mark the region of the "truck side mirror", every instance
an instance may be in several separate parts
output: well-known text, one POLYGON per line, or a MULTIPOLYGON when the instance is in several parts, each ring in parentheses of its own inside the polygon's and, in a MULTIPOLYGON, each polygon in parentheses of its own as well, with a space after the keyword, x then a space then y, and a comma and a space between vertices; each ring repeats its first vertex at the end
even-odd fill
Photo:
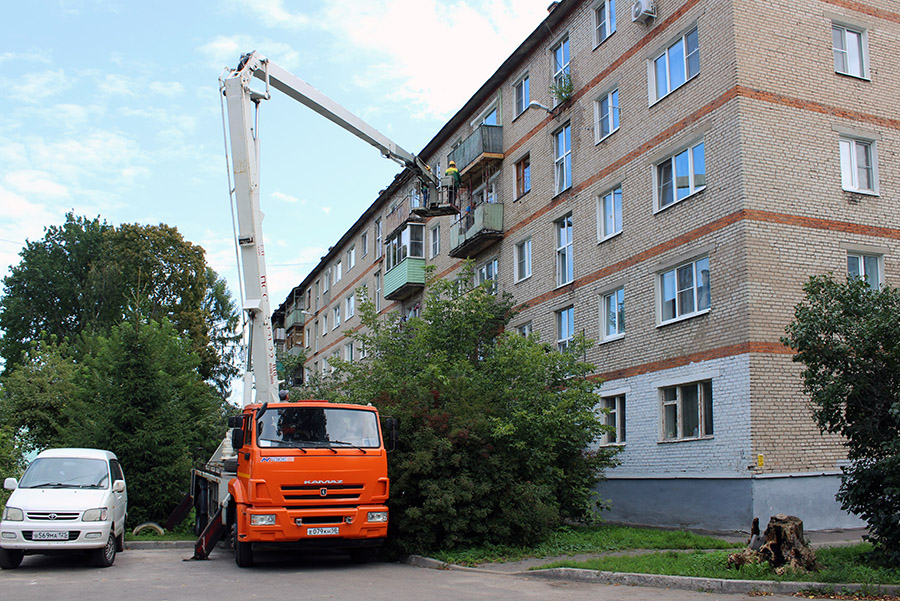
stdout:
POLYGON ((228 428, 239 428, 243 426, 243 415, 239 415, 235 416, 230 416, 228 419, 228 428))
POLYGON ((16 478, 9 477, 4 480, 4 489, 9 490, 16 490, 18 483, 16 478))
POLYGON ((385 445, 388 452, 396 450, 399 442, 399 421, 395 418, 386 418, 385 423, 385 445))
POLYGON ((235 428, 232 430, 232 434, 231 441, 233 450, 237 451, 241 449, 244 445, 244 430, 241 428, 235 428))

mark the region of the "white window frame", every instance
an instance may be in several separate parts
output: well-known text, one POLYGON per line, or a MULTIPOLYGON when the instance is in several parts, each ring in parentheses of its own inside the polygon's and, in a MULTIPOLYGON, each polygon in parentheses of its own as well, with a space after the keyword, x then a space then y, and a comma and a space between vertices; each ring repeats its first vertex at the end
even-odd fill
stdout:
POLYGON ((323 311, 322 320, 322 335, 323 337, 327 335, 329 331, 328 324, 328 320, 327 309, 324 313, 323 311))
POLYGON ((336 329, 340 326, 341 320, 341 307, 339 302, 333 309, 333 319, 332 330, 336 329))
POLYGON ((625 337, 624 285, 617 288, 606 292, 601 295, 600 304, 600 340, 605 342, 619 339, 625 337), (615 303, 615 310, 611 313, 611 303, 615 303), (614 327, 614 331, 610 333, 610 326, 614 327))
POLYGON ((312 352, 317 353, 319 349, 319 321, 317 320, 313 323, 315 335, 314 340, 314 348, 312 352))
POLYGON ((517 117, 526 111, 530 102, 530 83, 529 74, 525 73, 514 83, 513 87, 514 91, 513 96, 515 117, 517 117))
POLYGON ((322 357, 322 374, 325 375, 329 374, 334 371, 330 366, 329 357, 322 357))
POLYGON ((374 274, 374 304, 376 313, 380 312, 382 307, 382 275, 380 271, 374 274))
POLYGON ((361 257, 366 257, 368 253, 368 232, 366 231, 361 233, 360 237, 361 257))
POLYGON ((432 259, 440 254, 440 225, 436 225, 430 229, 430 254, 429 258, 432 259))
POLYGON ((333 285, 340 281, 342 277, 342 261, 338 260, 336 263, 334 268, 332 272, 334 276, 333 282, 332 283, 333 285))
POLYGON ((375 235, 375 254, 376 258, 381 258, 383 251, 382 245, 383 241, 382 222, 381 218, 377 218, 374 223, 375 235))
POLYGON ((570 284, 574 281, 574 265, 573 238, 574 230, 572 213, 569 213, 554 222, 556 249, 556 281, 557 287, 570 284))
POLYGON ((699 47, 699 28, 695 25, 648 61, 648 72, 650 97, 649 102, 651 106, 669 95, 700 74, 699 47), (673 72, 672 65, 678 65, 684 77, 682 81, 672 81, 673 72), (659 90, 658 71, 661 65, 665 76, 664 91, 659 90), (696 47, 689 49, 689 43, 692 39, 696 40, 696 47), (696 61, 691 61, 696 55, 696 61))
POLYGON ((883 256, 878 254, 850 251, 847 256, 848 274, 848 279, 857 277, 866 281, 871 288, 880 289, 883 285, 884 281, 883 276, 883 256), (853 265, 855 262, 855 270, 853 265))
POLYGON ((832 47, 834 59, 834 69, 837 74, 869 80, 868 42, 866 29, 832 22, 832 47))
POLYGON ((354 317, 355 313, 355 294, 351 294, 345 298, 345 320, 349 320, 350 318, 354 317))
POLYGON ((598 97, 594 102, 594 120, 595 144, 598 144, 616 132, 619 128, 620 115, 619 104, 619 91, 617 87, 598 97))
MULTIPOLYGON (((551 49, 551 78, 554 85, 560 85, 564 77, 570 75, 570 39, 567 33, 554 44, 551 49)), ((558 104, 558 100, 554 97, 554 103, 558 104)))
POLYGON ((305 345, 307 349, 310 348, 311 331, 311 327, 306 327, 306 345, 305 345))
POLYGON ((514 199, 518 200, 531 191, 530 154, 526 154, 515 163, 514 184, 514 199))
POLYGON ((561 352, 565 352, 570 346, 575 336, 574 321, 574 305, 555 311, 556 337, 557 349, 561 352))
POLYGON ((616 32, 615 0, 602 0, 594 4, 592 11, 593 17, 594 45, 595 48, 601 44, 613 34, 616 32), (605 13, 602 19, 600 14, 601 9, 605 13))
POLYGON ((553 133, 554 155, 554 175, 555 191, 554 195, 558 195, 568 189, 572 186, 572 157, 571 134, 571 123, 567 123, 553 133))
POLYGON ((349 363, 353 362, 354 358, 354 346, 352 340, 344 345, 344 360, 349 363))
POLYGON ((669 208, 704 190, 707 184, 707 176, 704 140, 699 140, 658 162, 653 167, 654 212, 658 212, 669 208), (669 182, 671 196, 664 198, 663 186, 665 182, 669 182), (678 196, 680 190, 686 181, 687 185, 687 194, 680 198, 678 196), (686 174, 679 174, 679 166, 684 165, 682 156, 686 158, 686 174), (671 178, 665 177, 664 169, 669 169, 671 173, 671 178), (702 160, 702 172, 698 171, 698 164, 702 160))
POLYGON ((520 282, 531 277, 532 273, 532 240, 530 237, 515 245, 515 282, 520 282))
POLYGON ((876 141, 848 136, 841 136, 839 142, 842 189, 849 191, 864 194, 877 195, 879 188, 878 183, 877 154, 876 141), (859 148, 865 148, 871 165, 867 167, 859 165, 859 148), (866 170, 871 181, 871 187, 864 187, 860 182, 861 169, 866 170))
POLYGON ((324 271, 324 276, 323 280, 324 284, 323 289, 323 294, 328 292, 330 288, 332 276, 331 268, 324 271))
POLYGON ((354 267, 356 262, 355 245, 353 245, 346 251, 347 265, 347 271, 349 272, 354 267))
POLYGON ((657 278, 658 292, 658 306, 659 326, 665 325, 708 313, 711 306, 711 275, 708 256, 703 256, 687 262, 682 263, 659 273, 657 278), (673 316, 665 317, 665 306, 667 302, 674 302, 673 316), (689 272, 691 276, 691 282, 689 286, 681 286, 686 283, 678 279, 686 277, 689 272), (667 289, 671 289, 673 293, 671 300, 667 300, 666 295, 667 289), (707 274, 706 287, 703 286, 703 271, 707 274), (690 310, 686 305, 690 299, 690 310))
POLYGON ((527 322, 527 323, 520 325, 516 327, 516 332, 521 336, 526 337, 530 335, 533 331, 532 322, 527 322))
POLYGON ((714 396, 711 380, 703 380, 659 388, 660 418, 660 442, 671 442, 708 439, 714 436, 714 396), (696 431, 686 432, 686 407, 692 409, 690 413, 696 417, 696 431), (696 405, 696 414, 690 406, 691 400, 685 398, 687 389, 695 387, 697 392, 696 405))
POLYGON ((622 186, 618 185, 597 197, 596 203, 597 219, 597 229, 598 243, 605 241, 622 233, 623 229, 622 190, 622 186))
POLYGON ((614 426, 615 430, 614 434, 604 433, 600 442, 603 445, 624 445, 627 440, 626 415, 626 399, 627 393, 621 393, 619 394, 609 394, 601 396, 601 405, 603 409, 608 409, 609 411, 604 411, 603 420, 606 425, 614 426))
POLYGON ((498 284, 499 274, 499 261, 497 257, 494 257, 480 264, 475 271, 475 284, 478 285, 490 281, 491 283, 491 292, 496 292, 498 284))

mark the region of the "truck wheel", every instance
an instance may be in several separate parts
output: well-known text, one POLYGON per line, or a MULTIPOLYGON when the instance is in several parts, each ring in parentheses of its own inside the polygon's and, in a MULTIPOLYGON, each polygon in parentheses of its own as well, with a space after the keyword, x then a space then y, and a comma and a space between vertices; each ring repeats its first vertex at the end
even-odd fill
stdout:
POLYGON ((114 563, 116 555, 116 538, 114 532, 111 530, 105 546, 101 548, 92 550, 91 555, 92 564, 97 567, 109 567, 114 563))
POLYGON ((0 548, 0 568, 5 569, 15 569, 20 565, 24 556, 24 551, 12 549, 4 549, 0 548))
POLYGON ((236 564, 240 567, 251 567, 253 564, 253 558, 252 543, 246 542, 241 542, 238 538, 238 527, 236 523, 233 528, 233 544, 236 564))

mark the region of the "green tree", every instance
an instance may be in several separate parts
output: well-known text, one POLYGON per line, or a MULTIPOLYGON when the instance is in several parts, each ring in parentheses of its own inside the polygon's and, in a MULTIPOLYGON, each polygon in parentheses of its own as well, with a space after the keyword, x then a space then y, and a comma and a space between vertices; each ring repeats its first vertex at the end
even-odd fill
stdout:
POLYGON ((797 351, 794 360, 803 363, 804 388, 812 399, 814 416, 821 430, 843 435, 850 463, 844 470, 841 487, 837 496, 843 508, 861 516, 869 524, 869 538, 875 546, 875 556, 891 565, 900 565, 900 318, 900 290, 888 286, 874 290, 862 279, 839 283, 828 276, 815 276, 805 286, 806 299, 795 308, 794 320, 787 328, 784 343, 797 351))
POLYGON ((347 333, 367 350, 367 359, 351 362, 337 361, 335 375, 325 380, 333 389, 322 394, 358 403, 373 402, 383 414, 400 419, 401 447, 389 456, 391 482, 392 540, 401 552, 423 552, 472 544, 530 544, 542 539, 563 521, 592 519, 598 502, 592 493, 605 467, 613 464, 613 452, 588 450, 606 428, 595 408, 597 383, 587 378, 593 367, 577 360, 588 343, 579 339, 571 352, 561 353, 535 339, 501 333, 512 314, 511 296, 493 294, 488 284, 472 288, 470 270, 456 282, 438 280, 429 284, 421 318, 404 320, 396 313, 379 320, 372 304, 361 295, 360 310, 367 333, 347 333))
POLYGON ((124 467, 129 484, 129 517, 135 522, 164 520, 188 489, 192 456, 197 452, 206 457, 213 452, 224 434, 224 403, 198 374, 199 359, 188 342, 166 319, 159 321, 133 318, 111 328, 108 334, 96 334, 83 341, 77 401, 68 405, 67 428, 55 440, 60 446, 82 446, 109 449, 116 453, 124 467))

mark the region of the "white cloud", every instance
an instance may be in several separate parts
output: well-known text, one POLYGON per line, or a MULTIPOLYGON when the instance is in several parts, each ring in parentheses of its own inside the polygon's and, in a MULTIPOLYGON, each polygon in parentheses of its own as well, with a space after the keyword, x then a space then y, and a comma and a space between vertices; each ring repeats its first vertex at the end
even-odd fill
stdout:
POLYGON ((37 170, 20 170, 8 173, 3 180, 6 185, 22 194, 43 199, 64 199, 70 196, 67 188, 54 180, 52 174, 37 170))
POLYGON ((181 83, 176 81, 168 82, 162 82, 154 81, 149 84, 149 90, 155 94, 169 98, 175 98, 184 94, 184 87, 181 83))
POLYGON ((300 54, 289 45, 266 38, 257 38, 246 35, 237 35, 233 36, 219 36, 200 46, 198 50, 207 57, 209 65, 214 69, 235 68, 241 55, 254 50, 264 51, 266 57, 273 60, 286 69, 295 69, 300 63, 300 54))
POLYGON ((248 16, 255 18, 267 27, 294 30, 305 29, 311 21, 307 15, 300 13, 293 13, 286 9, 283 0, 233 0, 231 4, 236 8, 246 12, 248 16))
POLYGON ((326 214, 324 215, 330 215, 332 208, 327 206, 321 208, 322 212, 326 214))
POLYGON ((271 194, 272 199, 289 204, 297 204, 304 205, 308 202, 305 200, 301 200, 296 197, 279 191, 276 191, 271 194))
POLYGON ((9 87, 9 95, 27 103, 37 102, 58 94, 71 87, 71 83, 62 69, 37 72, 30 72, 21 77, 14 80, 5 79, 5 85, 9 87))
POLYGON ((98 88, 105 93, 112 96, 136 96, 136 89, 140 86, 137 82, 131 78, 116 74, 108 74, 98 83, 98 88))

